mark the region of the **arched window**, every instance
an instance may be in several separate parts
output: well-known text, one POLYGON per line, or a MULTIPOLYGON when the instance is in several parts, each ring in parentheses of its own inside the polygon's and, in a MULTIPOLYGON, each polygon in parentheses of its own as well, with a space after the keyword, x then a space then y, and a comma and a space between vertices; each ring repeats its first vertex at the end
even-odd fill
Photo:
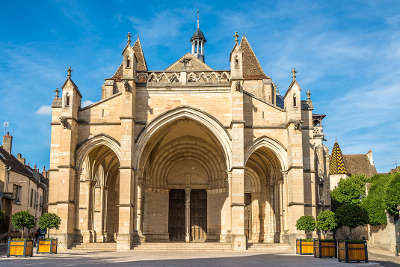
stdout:
POLYGON ((126 68, 130 68, 131 62, 129 56, 127 56, 126 59, 126 68))
POLYGON ((68 93, 67 92, 65 99, 65 106, 70 106, 70 97, 68 93))
POLYGON ((297 103, 296 96, 294 93, 293 98, 293 106, 296 107, 297 103))

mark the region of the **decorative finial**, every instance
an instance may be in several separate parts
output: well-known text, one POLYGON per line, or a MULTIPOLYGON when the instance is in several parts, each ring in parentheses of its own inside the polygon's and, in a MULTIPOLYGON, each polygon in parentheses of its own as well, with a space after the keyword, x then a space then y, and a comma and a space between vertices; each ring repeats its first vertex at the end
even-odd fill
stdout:
POLYGON ((292 79, 295 80, 296 80, 296 74, 297 72, 295 68, 292 68, 292 72, 291 70, 292 74, 292 79))
POLYGON ((128 32, 127 37, 127 42, 129 46, 131 42, 131 34, 132 33, 128 32))
POLYGON ((311 93, 309 89, 308 89, 306 93, 307 99, 307 100, 311 100, 311 93))
POLYGON ((238 32, 235 32, 234 36, 235 40, 235 43, 238 44, 238 39, 239 37, 238 32))
POLYGON ((199 9, 197 9, 197 29, 200 29, 199 24, 199 9))
POLYGON ((55 94, 56 92, 56 96, 55 96, 58 100, 59 96, 59 90, 57 87, 55 91, 54 89, 55 94))
POLYGON ((67 70, 67 78, 70 79, 71 78, 71 74, 72 70, 70 65, 69 68, 67 70))

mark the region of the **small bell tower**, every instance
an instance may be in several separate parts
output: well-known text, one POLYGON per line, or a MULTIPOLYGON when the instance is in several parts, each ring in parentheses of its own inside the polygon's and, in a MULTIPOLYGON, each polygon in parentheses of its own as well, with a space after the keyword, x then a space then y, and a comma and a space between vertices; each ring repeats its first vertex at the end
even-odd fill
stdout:
POLYGON ((196 32, 192 36, 190 41, 192 45, 192 49, 191 54, 195 56, 203 62, 205 62, 204 47, 206 40, 203 33, 200 29, 199 24, 200 24, 199 19, 199 12, 197 9, 197 28, 196 32))

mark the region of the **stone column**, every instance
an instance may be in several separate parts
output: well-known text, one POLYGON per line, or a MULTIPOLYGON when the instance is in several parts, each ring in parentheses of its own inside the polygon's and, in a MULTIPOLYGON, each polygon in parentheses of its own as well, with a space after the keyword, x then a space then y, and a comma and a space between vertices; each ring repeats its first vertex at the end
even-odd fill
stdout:
POLYGON ((90 231, 90 213, 89 215, 90 210, 91 192, 90 194, 91 181, 89 180, 83 180, 85 181, 80 181, 80 186, 79 207, 79 227, 81 231, 82 237, 82 242, 85 243, 89 243, 93 242, 93 237, 90 231))
POLYGON ((108 242, 107 224, 108 212, 108 186, 104 186, 103 191, 103 218, 102 216, 103 224, 103 238, 104 242, 108 242))
POLYGON ((190 242, 190 195, 191 189, 189 188, 185 188, 185 227, 186 231, 185 238, 185 242, 190 242))
POLYGON ((93 223, 93 227, 95 238, 94 237, 94 242, 103 242, 103 236, 102 227, 103 229, 102 220, 102 188, 99 186, 95 186, 94 191, 94 198, 93 223))
POLYGON ((273 216, 274 218, 273 209, 273 198, 272 189, 273 185, 268 185, 267 187, 265 211, 265 216, 264 227, 265 231, 264 236, 264 242, 267 243, 273 243, 274 241, 274 227, 273 216))
POLYGON ((138 177, 137 184, 137 194, 136 217, 136 223, 137 237, 137 241, 142 242, 144 241, 143 228, 142 220, 143 208, 143 181, 141 177, 138 177))

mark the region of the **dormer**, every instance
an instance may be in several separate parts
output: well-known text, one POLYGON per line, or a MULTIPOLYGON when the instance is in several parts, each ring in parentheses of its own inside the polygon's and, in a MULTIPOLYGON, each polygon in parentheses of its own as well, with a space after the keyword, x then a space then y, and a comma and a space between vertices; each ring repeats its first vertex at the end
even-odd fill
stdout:
POLYGON ((236 32, 234 36, 235 38, 235 45, 232 50, 230 56, 230 60, 231 78, 232 80, 243 79, 243 52, 240 45, 238 43, 238 38, 239 36, 237 32, 236 32))
POLYGON ((80 93, 78 88, 71 78, 71 73, 72 71, 70 66, 67 71, 67 78, 62 87, 61 104, 62 112, 63 116, 77 118, 77 113, 80 107, 81 103, 81 97, 82 99, 81 93, 80 93))
POLYGON ((131 35, 132 34, 128 33, 128 37, 127 44, 122 53, 123 62, 122 63, 122 69, 123 67, 122 75, 122 79, 134 79, 136 75, 137 60, 135 54, 133 47, 131 45, 131 35))

